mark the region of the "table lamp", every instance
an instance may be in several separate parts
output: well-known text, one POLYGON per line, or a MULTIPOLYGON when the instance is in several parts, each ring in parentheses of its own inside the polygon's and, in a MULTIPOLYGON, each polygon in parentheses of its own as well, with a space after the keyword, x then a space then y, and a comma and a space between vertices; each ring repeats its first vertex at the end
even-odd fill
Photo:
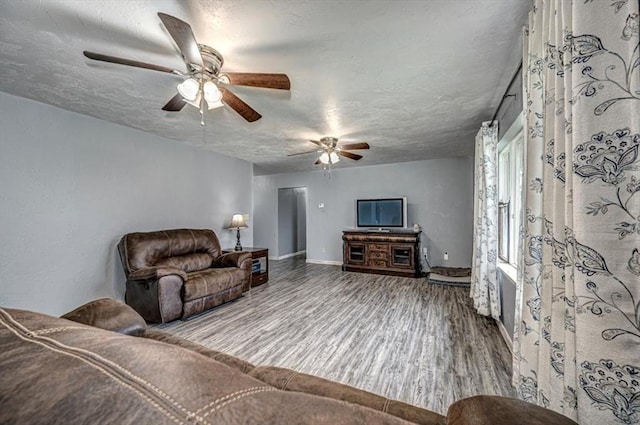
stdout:
POLYGON ((229 228, 233 228, 237 229, 237 242, 235 247, 235 251, 242 251, 242 246, 240 240, 240 228, 248 228, 248 226, 245 222, 242 214, 234 214, 232 218, 230 223, 229 228))

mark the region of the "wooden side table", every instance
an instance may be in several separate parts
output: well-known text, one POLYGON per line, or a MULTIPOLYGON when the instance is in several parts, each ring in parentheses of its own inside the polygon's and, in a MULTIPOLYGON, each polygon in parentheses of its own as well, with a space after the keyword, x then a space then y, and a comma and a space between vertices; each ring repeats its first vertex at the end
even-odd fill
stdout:
MULTIPOLYGON (((252 263, 252 269, 251 286, 254 287, 266 283, 268 280, 268 248, 248 247, 243 247, 242 251, 251 253, 252 263)), ((224 249, 223 253, 232 252, 236 252, 232 249, 224 249)))

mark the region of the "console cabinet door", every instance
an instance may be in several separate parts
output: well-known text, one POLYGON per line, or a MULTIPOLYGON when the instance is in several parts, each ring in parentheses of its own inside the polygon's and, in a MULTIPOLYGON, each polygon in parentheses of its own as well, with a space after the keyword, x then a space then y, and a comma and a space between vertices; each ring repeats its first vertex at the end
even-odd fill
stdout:
POLYGON ((357 265, 364 265, 367 257, 367 253, 366 244, 362 243, 357 243, 349 242, 346 247, 346 255, 348 264, 357 265))
POLYGON ((390 259, 391 267, 396 268, 401 268, 414 269, 414 246, 409 244, 392 244, 391 247, 391 257, 390 259))

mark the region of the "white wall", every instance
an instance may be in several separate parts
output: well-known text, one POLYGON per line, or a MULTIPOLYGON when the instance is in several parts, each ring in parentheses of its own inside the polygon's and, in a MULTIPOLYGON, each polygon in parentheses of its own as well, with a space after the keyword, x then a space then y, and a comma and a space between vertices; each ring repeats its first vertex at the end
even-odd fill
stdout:
MULTIPOLYGON (((97 297, 113 297, 123 299, 125 280, 115 246, 124 233, 184 227, 213 229, 218 235, 223 247, 232 247, 235 243, 233 232, 222 228, 234 212, 252 213, 252 165, 247 162, 184 145, 174 141, 3 93, 0 93, 0 305, 58 315, 97 297)), ((242 233, 243 244, 252 245, 252 228, 242 233)))
POLYGON ((277 192, 279 188, 307 186, 307 260, 342 263, 342 231, 355 225, 354 199, 406 196, 408 200, 408 224, 418 223, 423 227, 425 244, 429 249, 432 265, 445 265, 453 267, 471 267, 473 209, 473 158, 450 158, 442 159, 342 169, 335 169, 329 174, 320 170, 312 172, 254 176, 253 180, 254 202, 254 244, 269 248, 271 257, 278 252, 278 229, 277 192), (443 252, 449 252, 449 261, 443 262, 443 252), (324 203, 325 208, 318 208, 318 203, 324 203))

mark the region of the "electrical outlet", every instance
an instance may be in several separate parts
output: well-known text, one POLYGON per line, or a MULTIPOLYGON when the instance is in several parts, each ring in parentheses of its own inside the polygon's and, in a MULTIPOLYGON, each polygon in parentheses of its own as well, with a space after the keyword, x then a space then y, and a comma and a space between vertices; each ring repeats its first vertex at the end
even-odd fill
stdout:
POLYGON ((423 247, 422 250, 423 255, 427 255, 428 253, 427 247, 423 247))
POLYGON ((448 261, 449 259, 448 252, 445 252, 444 255, 444 261, 448 261))

